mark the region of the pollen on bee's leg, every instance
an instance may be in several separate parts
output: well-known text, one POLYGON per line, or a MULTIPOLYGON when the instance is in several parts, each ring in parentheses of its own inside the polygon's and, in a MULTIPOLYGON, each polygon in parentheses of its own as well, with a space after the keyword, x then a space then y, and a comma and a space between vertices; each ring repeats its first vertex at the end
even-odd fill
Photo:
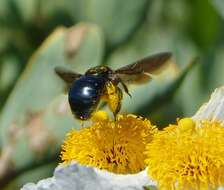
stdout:
POLYGON ((91 121, 95 122, 100 121, 108 120, 109 118, 106 112, 102 110, 98 110, 100 111, 97 111, 92 114, 91 121))

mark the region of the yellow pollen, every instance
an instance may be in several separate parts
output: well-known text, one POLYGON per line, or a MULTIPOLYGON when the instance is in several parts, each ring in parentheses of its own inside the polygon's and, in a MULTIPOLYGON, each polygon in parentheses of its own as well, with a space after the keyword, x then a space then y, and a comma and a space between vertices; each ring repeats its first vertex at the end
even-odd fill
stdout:
POLYGON ((94 122, 99 122, 103 120, 108 120, 109 119, 107 113, 104 111, 99 110, 99 111, 93 113, 91 120, 94 122))
POLYGON ((183 131, 194 130, 195 126, 195 122, 190 118, 184 118, 178 121, 178 125, 181 131, 183 131))
POLYGON ((148 166, 148 175, 157 181, 160 189, 163 190, 205 190, 210 189, 212 190, 224 185, 224 129, 220 122, 201 121, 200 128, 196 126, 192 119, 186 117, 185 119, 179 120, 177 125, 171 125, 156 134, 151 142, 147 144, 145 154, 148 156, 145 162, 148 166))
POLYGON ((91 126, 83 128, 79 131, 77 130, 73 130, 67 134, 67 138, 62 146, 61 158, 64 163, 67 163, 73 160, 85 165, 88 165, 107 170, 116 173, 126 174, 129 173, 136 173, 144 169, 145 165, 144 161, 145 157, 144 153, 146 143, 148 143, 152 140, 153 136, 157 131, 156 127, 151 125, 150 121, 141 117, 133 115, 118 115, 116 121, 112 120, 106 115, 108 117, 105 117, 105 112, 99 112, 93 117, 91 126))
POLYGON ((106 91, 104 95, 103 94, 102 99, 106 101, 109 107, 112 111, 114 114, 115 115, 117 114, 120 109, 121 105, 121 101, 123 96, 122 92, 119 87, 115 86, 112 82, 107 82, 106 87, 106 91))

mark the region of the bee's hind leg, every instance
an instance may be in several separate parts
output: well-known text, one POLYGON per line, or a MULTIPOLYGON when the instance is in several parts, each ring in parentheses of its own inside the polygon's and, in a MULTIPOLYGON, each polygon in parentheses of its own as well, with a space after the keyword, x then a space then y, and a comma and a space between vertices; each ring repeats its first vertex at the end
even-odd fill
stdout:
POLYGON ((120 79, 119 81, 121 84, 126 94, 127 94, 131 97, 132 97, 130 93, 129 92, 127 85, 120 79))

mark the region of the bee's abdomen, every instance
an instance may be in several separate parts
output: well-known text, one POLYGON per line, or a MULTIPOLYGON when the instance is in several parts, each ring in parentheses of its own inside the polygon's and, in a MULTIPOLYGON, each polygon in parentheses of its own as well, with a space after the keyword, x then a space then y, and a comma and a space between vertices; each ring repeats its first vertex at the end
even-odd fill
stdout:
POLYGON ((69 93, 69 103, 72 111, 75 116, 79 119, 85 120, 86 119, 90 118, 92 113, 96 108, 100 100, 101 94, 104 89, 106 81, 105 78, 98 76, 82 76, 82 77, 74 82, 71 87, 69 93))

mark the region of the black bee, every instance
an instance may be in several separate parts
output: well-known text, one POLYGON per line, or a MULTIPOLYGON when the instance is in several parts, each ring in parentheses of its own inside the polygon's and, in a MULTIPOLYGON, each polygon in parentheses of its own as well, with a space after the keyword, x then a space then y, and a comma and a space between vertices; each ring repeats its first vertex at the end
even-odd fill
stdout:
POLYGON ((128 83, 142 83, 151 79, 150 74, 152 74, 159 70, 171 58, 172 54, 168 52, 165 52, 153 55, 120 68, 116 70, 113 70, 106 66, 98 66, 88 69, 83 75, 78 73, 66 70, 58 67, 54 69, 56 72, 69 86, 68 98, 71 109, 76 118, 83 120, 86 120, 90 118, 92 114, 97 108, 101 99, 106 101, 113 113, 115 118, 121 107, 121 102, 123 95, 122 91, 118 84, 122 86, 124 91, 129 95, 130 94, 126 85, 128 83))

